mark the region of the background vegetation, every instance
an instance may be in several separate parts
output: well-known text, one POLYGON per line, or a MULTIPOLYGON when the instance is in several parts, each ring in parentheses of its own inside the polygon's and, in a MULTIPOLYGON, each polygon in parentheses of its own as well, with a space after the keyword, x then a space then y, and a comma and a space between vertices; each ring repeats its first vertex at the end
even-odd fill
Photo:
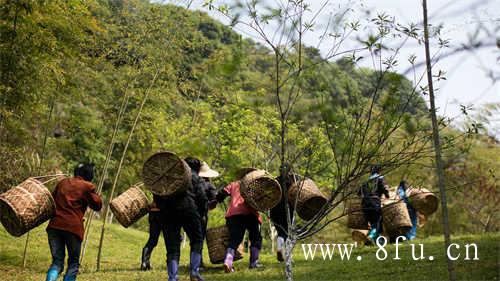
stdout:
MULTIPOLYGON (((271 90, 272 52, 261 45, 241 36, 203 13, 190 11, 183 8, 140 0, 115 1, 111 0, 64 1, 0 0, 0 190, 6 190, 29 176, 53 173, 59 169, 69 174, 76 163, 86 161, 94 162, 98 170, 104 164, 107 149, 122 100, 127 95, 129 99, 113 152, 109 175, 103 190, 104 197, 108 195, 112 178, 136 113, 148 88, 150 95, 126 156, 118 186, 119 192, 140 181, 142 163, 153 153, 160 150, 174 151, 181 156, 193 155, 205 160, 223 176, 215 182, 218 187, 232 180, 237 169, 246 166, 257 166, 278 174, 278 129, 279 120, 271 90)), ((377 86, 377 72, 357 67, 349 57, 334 62, 320 63, 312 70, 304 72, 304 95, 296 106, 287 130, 292 154, 313 146, 311 169, 314 180, 325 190, 331 190, 335 169, 327 165, 333 156, 324 129, 324 120, 338 120, 337 112, 348 109, 354 112, 366 105, 369 93, 377 86)), ((447 163, 447 186, 450 190, 451 228, 454 234, 498 231, 498 172, 500 168, 500 149, 498 140, 481 130, 448 146, 445 155, 447 163)), ((412 95, 412 83, 401 75, 391 72, 382 82, 380 98, 376 105, 378 112, 384 112, 412 96, 404 115, 405 124, 398 134, 402 139, 416 131, 430 129, 425 101, 420 95, 412 95)), ((393 187, 403 178, 413 184, 433 189, 431 152, 427 156, 396 170, 386 176, 393 187)), ((440 215, 431 216, 420 234, 427 235, 441 233, 440 215)), ((317 49, 308 46, 304 50, 305 60, 310 64, 321 61, 322 57, 317 49)), ((341 221, 323 231, 340 234, 347 232, 341 221)), ((444 133, 443 139, 461 136, 463 131, 448 127, 444 133)), ((223 220, 223 206, 213 213, 211 224, 220 224, 223 220)), ((134 226, 144 229, 145 220, 134 226)), ((394 145, 401 145, 402 140, 394 139, 394 145)))

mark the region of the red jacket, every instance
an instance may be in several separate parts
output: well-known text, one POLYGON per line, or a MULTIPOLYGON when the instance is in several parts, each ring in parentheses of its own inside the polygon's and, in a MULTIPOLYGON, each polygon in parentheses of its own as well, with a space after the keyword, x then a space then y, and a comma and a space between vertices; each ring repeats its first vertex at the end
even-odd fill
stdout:
POLYGON ((96 211, 100 210, 102 206, 102 200, 95 192, 95 186, 91 183, 84 180, 80 177, 73 177, 61 180, 57 185, 53 193, 53 197, 55 201, 56 209, 56 213, 49 223, 48 228, 58 229, 76 234, 82 241, 84 234, 83 217, 87 209, 87 206, 96 211))

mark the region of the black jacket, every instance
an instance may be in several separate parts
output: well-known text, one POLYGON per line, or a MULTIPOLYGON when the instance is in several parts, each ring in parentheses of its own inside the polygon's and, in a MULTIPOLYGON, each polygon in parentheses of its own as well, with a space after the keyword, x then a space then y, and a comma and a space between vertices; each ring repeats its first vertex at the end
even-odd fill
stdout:
POLYGON ((386 183, 384 177, 380 175, 372 175, 370 179, 363 183, 358 192, 362 199, 363 206, 368 207, 375 207, 379 208, 380 206, 381 197, 383 194, 387 198, 389 198, 389 193, 386 187, 386 183))
POLYGON ((154 195, 154 200, 157 205, 160 209, 163 214, 168 215, 175 215, 175 213, 187 211, 195 209, 200 216, 204 216, 208 210, 208 202, 207 197, 205 191, 205 184, 203 180, 199 177, 195 171, 192 171, 192 179, 187 189, 187 191, 173 196, 165 197, 154 195))
MULTIPOLYGON (((270 217, 272 222, 286 229, 288 225, 287 220, 286 207, 286 203, 289 199, 285 196, 285 192, 290 188, 294 181, 292 177, 288 177, 284 180, 281 175, 275 179, 280 183, 281 187, 282 194, 280 202, 274 207, 270 211, 270 217)), ((289 210, 292 218, 293 217, 294 211, 293 204, 288 204, 289 210)))

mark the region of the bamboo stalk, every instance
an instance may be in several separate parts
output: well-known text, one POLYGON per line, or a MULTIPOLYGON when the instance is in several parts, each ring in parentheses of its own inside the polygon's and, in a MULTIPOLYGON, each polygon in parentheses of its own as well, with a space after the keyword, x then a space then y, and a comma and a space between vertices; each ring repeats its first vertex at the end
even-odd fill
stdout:
MULTIPOLYGON (((436 114, 435 97, 433 85, 432 66, 430 53, 428 24, 427 11, 427 0, 422 0, 423 9, 424 31, 424 41, 426 60, 427 79, 428 81, 430 105, 430 112, 432 124, 433 139, 435 151, 436 169, 438 180, 438 185, 440 192, 442 204, 443 233, 445 242, 445 252, 451 243, 446 193, 445 185, 444 168, 441 152, 441 147, 439 131, 439 126, 436 114)), ((450 281, 456 280, 456 276, 452 259, 447 258, 448 275, 450 281)))
MULTIPOLYGON (((37 170, 36 174, 39 174, 41 168, 44 160, 44 158, 48 136, 48 132, 49 124, 51 120, 55 103, 55 95, 52 95, 52 98, 50 102, 48 115, 47 118, 47 123, 45 127, 45 131, 40 159, 37 170)), ((23 268, 25 268, 27 263, 27 257, 29 241, 30 236, 30 232, 28 232, 26 236, 25 244, 23 254, 22 260, 22 264, 23 268)))
MULTIPOLYGON (((141 115, 142 111, 147 100, 151 89, 154 84, 159 73, 159 69, 158 68, 149 87, 146 92, 139 109, 130 132, 122 154, 118 167, 114 180, 112 188, 110 195, 108 199, 108 206, 112 199, 116 188, 117 183, 126 154, 129 145, 132 137, 141 115)), ((101 234, 99 242, 97 260, 96 271, 100 271, 100 264, 102 253, 103 240, 105 232, 105 228, 107 220, 106 219, 109 213, 110 207, 106 208, 106 213, 103 217, 103 222, 101 230, 101 234)))
MULTIPOLYGON (((122 122, 124 113, 130 97, 128 93, 129 85, 133 85, 136 81, 137 77, 135 77, 132 83, 127 84, 122 102, 116 122, 114 128, 111 140, 109 144, 105 162, 100 180, 99 180, 97 189, 97 193, 101 194, 104 183, 107 176, 107 173, 113 150, 114 150, 114 145, 116 138, 119 126, 122 122)), ((95 213, 92 211, 90 211, 85 227, 85 236, 83 241, 83 245, 80 257, 80 263, 82 263, 86 252, 87 247, 90 234, 90 226, 91 228, 93 218, 95 213)))

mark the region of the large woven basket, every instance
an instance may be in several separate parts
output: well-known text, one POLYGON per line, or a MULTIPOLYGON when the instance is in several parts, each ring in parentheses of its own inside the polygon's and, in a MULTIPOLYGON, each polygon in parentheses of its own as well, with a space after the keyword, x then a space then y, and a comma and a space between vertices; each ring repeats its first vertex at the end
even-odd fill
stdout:
POLYGON ((133 186, 118 196, 113 199, 110 204, 110 208, 116 218, 120 224, 126 228, 133 224, 141 218, 148 213, 148 200, 146 196, 142 190, 138 186, 133 186))
POLYGON ((411 229, 412 225, 410 217, 408 212, 407 207, 405 202, 401 200, 393 200, 391 201, 387 201, 385 205, 382 207, 382 211, 383 225, 384 231, 392 237, 400 235, 404 235, 411 229))
POLYGON ((282 195, 280 184, 269 174, 263 170, 255 170, 245 175, 240 182, 240 192, 246 203, 258 211, 268 211, 279 203, 282 195))
POLYGON ((364 244, 368 239, 368 235, 369 231, 368 230, 360 229, 353 229, 352 232, 352 239, 357 242, 361 244, 364 244))
POLYGON ((301 181, 298 181, 291 185, 288 195, 289 202, 293 207, 297 200, 297 212, 300 218, 304 220, 311 220, 321 209, 328 201, 327 197, 323 195, 314 182, 310 179, 306 179, 301 181), (299 193, 297 199, 297 193, 301 192, 299 193))
POLYGON ((160 196, 168 196, 177 194, 186 191, 191 181, 191 169, 183 160, 173 153, 169 152, 161 152, 153 155, 143 164, 143 182, 151 191, 153 193, 160 196))
POLYGON ((0 220, 8 233, 16 237, 20 236, 50 219, 55 215, 55 203, 49 190, 39 181, 33 178, 28 178, 24 182, 0 195, 0 220))
MULTIPOLYGON (((221 226, 207 229, 206 238, 210 261, 213 264, 219 264, 224 262, 226 250, 229 244, 230 238, 229 228, 225 225, 221 226)), ((242 250, 242 244, 235 252, 234 260, 238 260, 243 257, 242 250)))
POLYGON ((409 201, 411 205, 415 208, 415 210, 427 216, 432 214, 437 211, 438 207, 439 201, 436 195, 432 192, 427 189, 423 188, 412 188, 408 190, 409 196, 409 201))
POLYGON ((362 209, 362 199, 360 198, 351 198, 346 201, 347 207, 347 225, 349 228, 366 230, 369 229, 368 222, 366 218, 362 209))

